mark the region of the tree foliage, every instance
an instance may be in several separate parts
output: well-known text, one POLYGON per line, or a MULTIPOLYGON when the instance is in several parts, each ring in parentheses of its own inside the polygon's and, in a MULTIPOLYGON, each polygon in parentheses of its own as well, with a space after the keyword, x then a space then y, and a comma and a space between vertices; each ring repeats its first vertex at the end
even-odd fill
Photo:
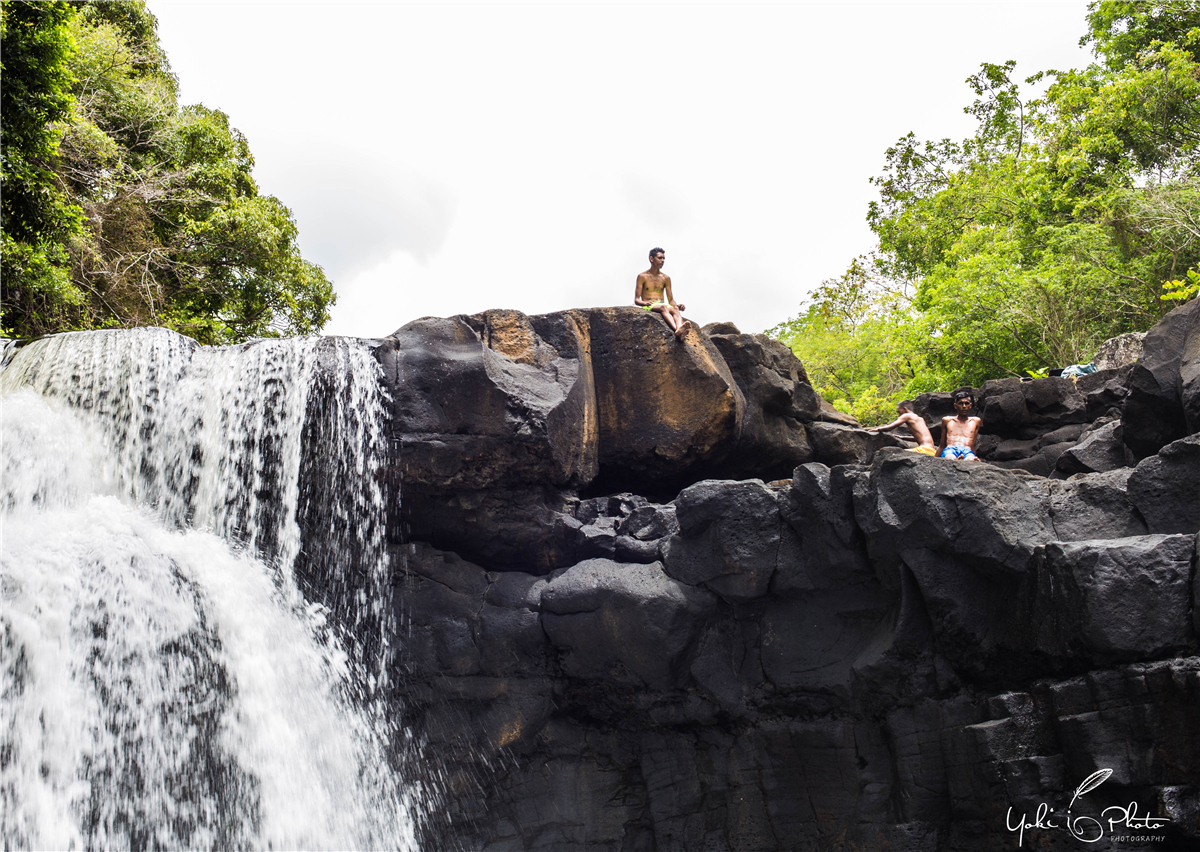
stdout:
POLYGON ((5 3, 0 8, 0 32, 3 41, 0 99, 0 182, 0 273, 6 301, 16 295, 31 303, 69 301, 74 295, 67 279, 65 241, 80 230, 80 211, 70 201, 54 168, 60 138, 53 126, 67 116, 71 108, 70 77, 67 63, 71 52, 68 25, 72 12, 67 2, 5 3))
MULTIPOLYGON (((876 272, 892 294, 912 289, 913 297, 902 310, 890 310, 871 335, 891 348, 859 385, 888 393, 892 399, 935 387, 945 388, 1090 360, 1098 344, 1108 336, 1148 328, 1188 292, 1189 272, 1200 268, 1200 60, 1200 3, 1168 1, 1156 3, 1098 2, 1090 5, 1084 42, 1092 44, 1098 61, 1081 70, 1043 72, 1022 81, 1014 79, 1015 63, 985 64, 967 82, 976 98, 964 111, 978 119, 973 138, 922 143, 911 132, 886 151, 883 173, 872 180, 880 192, 866 218, 880 241, 876 272), (1024 93, 1034 85, 1046 87, 1036 100, 1024 93), (891 377, 910 376, 901 389, 891 377)), ((811 310, 829 297, 823 286, 795 318, 773 330, 803 354, 815 329, 811 310)), ((841 327, 843 344, 862 351, 861 330, 841 327)))
POLYGON ((906 339, 911 329, 912 289, 884 274, 878 255, 857 257, 840 277, 826 280, 804 301, 800 315, 768 331, 770 335, 788 344, 804 364, 813 387, 831 404, 870 425, 894 419, 894 403, 911 387, 919 386, 926 371, 923 359, 917 354, 915 360, 897 357, 897 353, 917 351, 912 341, 906 339))
MULTIPOLYGON (((276 198, 260 194, 252 175, 254 161, 245 137, 230 125, 226 114, 200 105, 179 107, 175 79, 157 39, 157 22, 141 0, 78 3, 60 16, 62 79, 70 82, 62 108, 39 119, 44 133, 56 143, 44 159, 68 205, 81 212, 82 227, 54 232, 43 227, 37 237, 60 247, 54 261, 62 286, 50 292, 28 274, 5 275, 4 333, 21 336, 73 329, 154 324, 174 328, 205 343, 229 343, 252 337, 317 332, 326 322, 335 295, 320 268, 302 259, 296 244, 297 228, 289 210, 276 198)), ((6 16, 31 4, 5 1, 6 16)), ((12 39, 6 28, 4 51, 7 64, 12 39)), ((5 134, 8 139, 8 107, 5 103, 5 134)))

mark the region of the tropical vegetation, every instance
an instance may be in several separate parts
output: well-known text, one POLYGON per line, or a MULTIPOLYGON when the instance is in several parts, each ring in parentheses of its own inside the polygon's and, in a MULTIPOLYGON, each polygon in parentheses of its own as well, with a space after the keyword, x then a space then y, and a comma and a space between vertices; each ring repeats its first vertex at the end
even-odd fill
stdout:
POLYGON ((218 109, 179 105, 177 80, 158 41, 156 20, 141 0, 78 2, 5 0, 2 4, 2 195, 0 224, 2 335, 12 338, 77 329, 155 325, 172 328, 208 344, 233 343, 253 337, 316 332, 327 322, 334 293, 321 268, 301 258, 293 215, 277 198, 260 193, 252 175, 254 160, 247 141, 218 109))
POLYGON ((789 344, 806 365, 816 387, 831 402, 871 423, 891 418, 895 401, 923 392, 979 384, 990 378, 1042 374, 1050 368, 1090 361, 1100 341, 1123 332, 1145 330, 1200 286, 1200 4, 1193 0, 1162 0, 1152 3, 1106 0, 1090 3, 1082 45, 1091 45, 1096 60, 1083 70, 1045 71, 1017 81, 1014 62, 986 63, 967 82, 975 97, 966 110, 978 123, 973 138, 922 142, 911 132, 886 151, 882 174, 872 179, 880 195, 869 207, 867 221, 880 242, 874 254, 856 259, 841 277, 827 281, 807 296, 798 315, 768 332, 789 344))

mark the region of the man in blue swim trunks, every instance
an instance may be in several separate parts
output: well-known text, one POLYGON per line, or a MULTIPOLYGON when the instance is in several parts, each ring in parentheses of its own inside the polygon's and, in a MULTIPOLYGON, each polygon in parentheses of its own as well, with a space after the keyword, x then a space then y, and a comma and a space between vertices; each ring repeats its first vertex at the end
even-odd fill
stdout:
POLYGON ((647 311, 659 312, 678 339, 682 338, 689 324, 682 316, 681 312, 686 309, 683 304, 674 305, 670 277, 660 272, 665 261, 665 251, 657 246, 649 251, 650 269, 637 276, 635 292, 635 304, 647 311))
POLYGON ((974 450, 975 445, 981 423, 981 417, 969 415, 974 403, 972 393, 967 390, 959 390, 954 393, 953 397, 956 414, 942 417, 942 433, 938 453, 938 457, 958 460, 978 460, 974 450))

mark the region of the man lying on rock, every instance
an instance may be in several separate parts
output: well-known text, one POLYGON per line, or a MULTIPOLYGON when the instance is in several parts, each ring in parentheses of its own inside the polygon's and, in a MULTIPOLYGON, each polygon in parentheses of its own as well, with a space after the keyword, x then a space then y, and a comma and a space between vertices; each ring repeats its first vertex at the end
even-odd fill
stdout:
POLYGON ((974 403, 972 392, 960 389, 953 394, 953 402, 956 414, 942 417, 942 433, 938 455, 943 458, 949 458, 957 460, 978 460, 974 450, 981 422, 981 417, 969 415, 974 403))
POLYGON ((665 252, 661 247, 655 247, 649 251, 650 269, 637 276, 635 294, 635 304, 647 311, 659 312, 675 335, 676 339, 682 339, 689 324, 682 316, 681 312, 686 309, 682 303, 677 306, 673 303, 670 277, 662 273, 661 269, 665 261, 665 252))
POLYGON ((915 414, 912 401, 906 400, 897 404, 898 419, 888 424, 869 428, 865 431, 876 432, 890 430, 903 424, 907 427, 913 438, 919 445, 911 451, 930 456, 936 455, 935 445, 930 431, 922 418, 915 414))

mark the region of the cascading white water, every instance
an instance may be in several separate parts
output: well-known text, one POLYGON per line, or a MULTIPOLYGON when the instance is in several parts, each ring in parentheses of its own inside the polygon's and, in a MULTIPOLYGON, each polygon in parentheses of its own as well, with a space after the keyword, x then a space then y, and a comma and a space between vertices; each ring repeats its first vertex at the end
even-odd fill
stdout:
POLYGON ((372 449, 382 442, 383 403, 373 358, 365 348, 340 339, 290 339, 210 350, 162 329, 58 335, 19 350, 0 376, 3 408, 0 499, 0 617, 4 632, 0 653, 0 837, 6 848, 141 848, 413 849, 417 796, 389 767, 387 714, 375 698, 386 661, 388 575, 382 536, 382 499, 372 449), (307 565, 327 578, 329 593, 351 597, 344 631, 331 624, 327 607, 305 601, 292 573, 305 551, 354 554, 358 579, 343 576, 342 564, 307 565), (308 463, 302 441, 316 366, 322 358, 326 420, 314 428, 327 442, 308 463))

